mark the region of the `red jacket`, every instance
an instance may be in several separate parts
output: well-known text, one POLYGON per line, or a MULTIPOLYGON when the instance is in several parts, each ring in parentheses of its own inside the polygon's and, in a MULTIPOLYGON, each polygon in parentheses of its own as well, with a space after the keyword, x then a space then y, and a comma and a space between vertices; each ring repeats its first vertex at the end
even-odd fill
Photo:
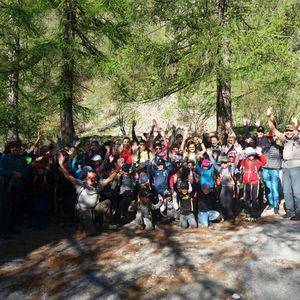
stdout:
POLYGON ((267 162, 267 160, 264 154, 261 154, 263 155, 257 157, 252 160, 249 160, 247 157, 246 159, 241 161, 241 167, 245 168, 244 169, 243 182, 245 184, 250 183, 255 184, 259 184, 259 176, 258 172, 262 166, 264 166, 267 162), (256 165, 255 163, 256 160, 256 165))
POLYGON ((131 149, 127 150, 123 149, 121 152, 121 157, 124 158, 125 162, 125 163, 130 164, 132 163, 132 151, 131 149))

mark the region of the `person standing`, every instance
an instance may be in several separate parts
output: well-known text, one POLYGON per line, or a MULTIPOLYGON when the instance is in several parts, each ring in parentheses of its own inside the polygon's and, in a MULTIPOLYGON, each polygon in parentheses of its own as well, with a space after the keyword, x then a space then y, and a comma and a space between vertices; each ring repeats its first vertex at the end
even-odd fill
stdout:
POLYGON ((286 214, 282 217, 298 221, 300 220, 300 179, 299 181, 300 173, 300 135, 295 126, 293 125, 289 125, 285 128, 285 132, 282 133, 276 129, 274 119, 275 121, 275 115, 270 107, 267 112, 268 119, 268 123, 270 128, 280 140, 283 144, 283 190, 286 207, 286 214))

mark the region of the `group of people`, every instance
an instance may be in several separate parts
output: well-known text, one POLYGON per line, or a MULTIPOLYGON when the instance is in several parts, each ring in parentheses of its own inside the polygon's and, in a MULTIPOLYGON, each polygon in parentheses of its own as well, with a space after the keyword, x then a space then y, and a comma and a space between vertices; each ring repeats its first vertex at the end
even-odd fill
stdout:
POLYGON ((156 224, 177 221, 182 228, 202 226, 208 226, 212 222, 221 222, 225 220, 234 223, 237 216, 243 211, 248 221, 255 221, 265 208, 279 217, 279 205, 281 200, 285 199, 285 214, 281 217, 300 221, 300 130, 297 121, 286 127, 284 133, 279 132, 276 126, 274 113, 270 108, 267 113, 269 131, 258 125, 254 134, 249 131, 249 120, 244 116, 243 131, 237 136, 229 122, 226 123, 226 132, 206 134, 203 121, 199 127, 199 131, 195 134, 184 133, 174 126, 164 132, 154 119, 150 131, 137 138, 135 131, 136 121, 132 125, 132 138, 124 137, 120 143, 115 136, 101 145, 96 139, 84 142, 77 138, 72 145, 61 147, 55 145, 43 146, 39 134, 35 143, 27 150, 17 141, 12 141, 7 144, 0 160, 0 234, 17 232, 20 225, 25 224, 42 230, 54 216, 61 225, 78 223, 83 229, 90 233, 96 233, 97 229, 109 227, 117 228, 135 219, 137 226, 146 229, 154 229, 156 224))

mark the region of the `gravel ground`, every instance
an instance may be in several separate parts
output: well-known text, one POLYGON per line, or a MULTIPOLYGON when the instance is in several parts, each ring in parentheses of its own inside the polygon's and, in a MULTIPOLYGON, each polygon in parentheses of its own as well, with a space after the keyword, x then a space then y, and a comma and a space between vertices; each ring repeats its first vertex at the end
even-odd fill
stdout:
POLYGON ((107 231, 95 237, 85 237, 79 233, 55 227, 51 227, 41 232, 26 231, 10 240, 0 242, 0 299, 179 299, 231 299, 237 297, 244 299, 298 299, 300 292, 300 222, 294 222, 271 216, 265 216, 256 224, 239 221, 234 225, 228 223, 216 224, 208 228, 181 230, 176 224, 159 226, 155 231, 148 232, 137 229, 132 222, 119 231, 107 231))

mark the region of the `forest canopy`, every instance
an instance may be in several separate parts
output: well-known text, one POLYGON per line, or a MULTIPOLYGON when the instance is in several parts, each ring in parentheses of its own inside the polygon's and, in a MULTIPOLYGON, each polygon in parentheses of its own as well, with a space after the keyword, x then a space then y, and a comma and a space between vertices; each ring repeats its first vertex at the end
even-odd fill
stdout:
POLYGON ((95 132, 101 135, 101 125, 94 120, 109 118, 111 128, 116 127, 134 117, 131 109, 142 103, 164 102, 167 96, 175 97, 171 111, 178 110, 182 113, 193 113, 203 119, 215 116, 218 129, 223 131, 226 121, 238 124, 245 112, 253 122, 258 118, 264 120, 267 107, 272 106, 278 117, 278 123, 287 124, 293 116, 299 112, 300 72, 300 3, 296 0, 211 0, 61 0, 0 0, 0 135, 3 140, 20 139, 27 141, 34 139, 36 132, 40 131, 50 139, 59 139, 66 143, 71 142, 75 134, 85 132, 87 122, 98 124, 95 132))

